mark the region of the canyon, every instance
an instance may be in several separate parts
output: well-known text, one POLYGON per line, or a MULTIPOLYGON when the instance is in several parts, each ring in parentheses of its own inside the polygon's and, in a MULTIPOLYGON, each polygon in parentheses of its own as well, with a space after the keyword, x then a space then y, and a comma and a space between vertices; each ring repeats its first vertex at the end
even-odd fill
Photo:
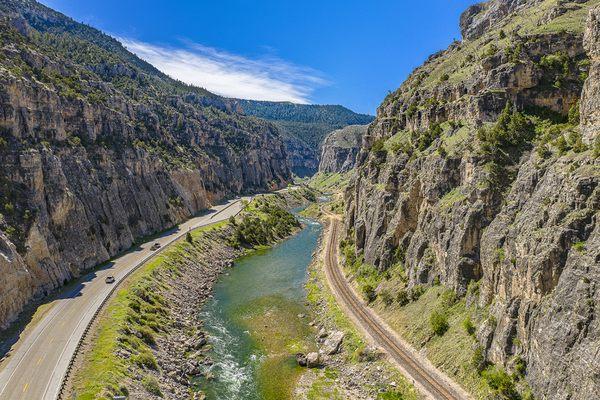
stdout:
MULTIPOLYGON (((375 118, 340 106, 299 104, 226 98, 173 79, 125 49, 117 40, 32 0, 0 0, 0 331, 11 328, 26 307, 37 304, 86 273, 157 235, 224 201, 247 194, 280 191, 253 203, 216 229, 191 236, 182 253, 170 252, 176 262, 160 266, 161 282, 151 282, 155 290, 165 281, 175 289, 161 292, 160 307, 174 303, 174 313, 163 322, 179 328, 163 332, 155 326, 159 345, 148 340, 142 347, 161 368, 134 364, 141 352, 121 343, 117 346, 123 374, 101 390, 112 395, 127 394, 119 378, 142 397, 148 390, 136 375, 148 374, 164 390, 182 399, 196 383, 190 377, 210 377, 201 365, 212 365, 202 322, 195 319, 220 275, 248 250, 278 243, 300 229, 300 223, 284 209, 328 198, 328 205, 312 204, 330 234, 325 251, 319 243, 309 271, 308 302, 319 316, 310 324, 327 332, 315 342, 338 330, 342 317, 329 315, 331 305, 318 269, 340 263, 352 289, 365 298, 355 308, 370 307, 399 334, 415 334, 406 340, 433 364, 478 398, 580 400, 595 398, 600 387, 600 91, 600 0, 492 0, 467 7, 458 21, 463 39, 432 55, 380 103, 375 118), (443 360, 431 350, 432 344, 449 343, 443 360), (178 356, 192 350, 198 353, 192 364, 178 356), (187 277, 181 280, 169 267, 173 266, 187 277), (318 259, 331 253, 329 262, 318 259)), ((356 356, 371 376, 386 368, 381 388, 395 392, 386 381, 395 374, 350 328, 344 334, 347 345, 328 364, 348 373, 340 378, 347 393, 376 394, 376 389, 353 390, 356 356)), ((122 320, 123 332, 136 343, 149 321, 122 320)), ((304 396, 323 375, 313 370, 304 378, 294 369, 304 396)), ((95 383, 74 380, 71 390, 96 391, 95 383)), ((410 382, 394 378, 411 398, 419 398, 410 382)), ((298 324, 303 326, 305 308, 299 308, 298 324)), ((304 261, 294 273, 307 269, 304 261)))

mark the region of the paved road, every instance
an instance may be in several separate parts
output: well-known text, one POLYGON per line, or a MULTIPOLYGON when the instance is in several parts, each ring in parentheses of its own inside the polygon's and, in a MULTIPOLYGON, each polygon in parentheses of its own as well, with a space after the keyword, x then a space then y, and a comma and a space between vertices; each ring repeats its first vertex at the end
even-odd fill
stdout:
POLYGON ((462 400, 470 397, 459 387, 451 382, 428 363, 411 352, 414 352, 394 334, 388 326, 375 315, 373 311, 364 304, 350 286, 338 264, 337 255, 337 239, 339 222, 336 217, 331 216, 325 256, 325 270, 328 282, 337 299, 352 318, 373 340, 376 344, 385 350, 401 368, 405 374, 412 379, 418 389, 429 398, 445 400, 462 400))
POLYGON ((52 304, 41 320, 23 331, 22 336, 10 351, 10 356, 0 366, 0 400, 55 400, 68 365, 79 340, 92 317, 103 301, 109 295, 112 285, 105 284, 105 276, 112 275, 119 282, 130 272, 153 253, 150 248, 153 243, 160 242, 163 248, 185 234, 188 230, 227 219, 241 210, 241 201, 235 200, 213 208, 204 215, 191 219, 176 228, 130 252, 115 259, 111 265, 83 277, 80 284, 64 293, 52 304))

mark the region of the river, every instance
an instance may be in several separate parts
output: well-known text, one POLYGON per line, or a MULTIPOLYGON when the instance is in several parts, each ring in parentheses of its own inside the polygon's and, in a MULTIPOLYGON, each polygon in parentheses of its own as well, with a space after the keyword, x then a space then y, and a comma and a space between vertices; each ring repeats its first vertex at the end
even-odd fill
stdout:
POLYGON ((214 298, 207 302, 201 312, 212 349, 210 354, 215 363, 207 369, 213 378, 199 382, 199 386, 206 394, 209 400, 243 399, 248 400, 283 400, 291 398, 293 388, 302 371, 296 364, 294 353, 314 350, 314 337, 308 323, 304 285, 307 277, 307 271, 321 231, 321 225, 313 221, 300 217, 305 227, 299 233, 269 249, 259 251, 238 260, 228 274, 223 275, 215 287, 214 298))

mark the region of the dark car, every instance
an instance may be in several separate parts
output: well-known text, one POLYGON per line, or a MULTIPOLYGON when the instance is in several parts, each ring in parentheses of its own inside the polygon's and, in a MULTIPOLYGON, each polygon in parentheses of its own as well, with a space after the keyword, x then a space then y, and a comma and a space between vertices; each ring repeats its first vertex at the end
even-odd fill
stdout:
POLYGON ((114 276, 107 276, 105 279, 105 283, 107 284, 111 284, 115 282, 115 280, 114 276))
POLYGON ((153 251, 158 250, 161 246, 161 244, 157 242, 155 243, 154 243, 150 249, 153 251))

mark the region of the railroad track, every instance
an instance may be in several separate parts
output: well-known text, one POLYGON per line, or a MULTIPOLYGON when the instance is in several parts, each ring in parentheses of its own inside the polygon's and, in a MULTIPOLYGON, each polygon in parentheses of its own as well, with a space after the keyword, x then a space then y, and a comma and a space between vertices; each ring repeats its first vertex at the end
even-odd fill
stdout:
POLYGON ((396 340, 393 336, 388 334, 388 329, 381 324, 357 297, 350 287, 337 262, 337 241, 338 221, 334 218, 330 218, 331 223, 330 234, 327 246, 325 262, 328 281, 332 284, 334 293, 338 293, 340 299, 351 313, 378 345, 382 347, 402 368, 429 397, 438 400, 464 400, 469 399, 468 395, 461 393, 446 382, 444 378, 435 375, 410 353, 403 344, 396 340))

